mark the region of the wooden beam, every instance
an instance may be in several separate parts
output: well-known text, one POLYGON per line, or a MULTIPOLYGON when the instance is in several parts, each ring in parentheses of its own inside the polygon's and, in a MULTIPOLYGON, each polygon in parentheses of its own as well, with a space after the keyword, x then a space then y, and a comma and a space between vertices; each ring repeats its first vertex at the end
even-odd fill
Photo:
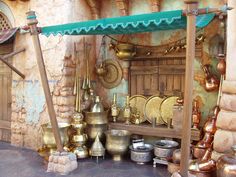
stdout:
MULTIPOLYGON (((176 138, 180 139, 182 138, 182 134, 181 130, 179 130, 171 128, 167 128, 166 126, 162 126, 152 127, 152 125, 151 124, 147 124, 143 125, 144 124, 139 125, 135 125, 131 124, 132 125, 127 125, 123 123, 109 123, 109 129, 122 129, 130 131, 133 135, 134 134, 142 135, 159 137, 176 138)), ((191 131, 191 140, 198 141, 200 140, 201 136, 201 134, 199 130, 193 129, 191 131)))
POLYGON ((186 12, 187 18, 187 37, 186 60, 185 81, 184 101, 184 105, 183 112, 184 110, 182 130, 183 131, 182 135, 181 148, 181 157, 180 172, 183 177, 188 177, 189 158, 190 150, 191 128, 192 107, 193 93, 194 68, 195 49, 195 45, 196 27, 195 28, 196 19, 198 4, 198 0, 185 0, 187 13, 186 12))
POLYGON ((6 59, 7 59, 11 57, 12 57, 17 54, 25 51, 25 48, 21 49, 19 49, 15 51, 10 53, 10 54, 5 55, 1 58, 6 59))
POLYGON ((21 73, 18 69, 13 66, 12 64, 8 63, 8 61, 5 61, 7 60, 3 58, 5 57, 0 57, 0 60, 5 64, 16 73, 21 77, 24 79, 25 77, 25 75, 21 73))
POLYGON ((60 136, 59 131, 58 125, 54 108, 51 95, 47 76, 41 48, 39 37, 38 35, 39 33, 37 29, 37 26, 38 22, 34 11, 29 11, 27 14, 28 25, 29 25, 32 38, 34 47, 35 49, 37 62, 40 75, 41 79, 41 83, 44 91, 46 101, 49 115, 52 128, 58 151, 62 152, 63 150, 63 148, 60 136))

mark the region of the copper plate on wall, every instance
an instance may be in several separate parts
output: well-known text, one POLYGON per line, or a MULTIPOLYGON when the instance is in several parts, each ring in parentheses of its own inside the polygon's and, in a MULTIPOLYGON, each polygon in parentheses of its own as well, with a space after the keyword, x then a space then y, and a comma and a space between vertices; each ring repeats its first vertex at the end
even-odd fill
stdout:
POLYGON ((106 73, 106 74, 102 76, 99 76, 99 79, 102 85, 106 88, 110 89, 115 87, 119 85, 122 79, 122 69, 119 63, 115 60, 111 59, 106 59, 108 60, 103 61, 104 67, 105 65, 106 73))
POLYGON ((178 97, 176 96, 170 96, 172 97, 168 97, 162 101, 161 105, 159 110, 160 110, 162 120, 167 124, 168 124, 168 120, 172 118, 173 116, 173 107, 175 103, 176 105, 176 101, 178 97))
POLYGON ((131 97, 130 100, 130 105, 132 109, 136 109, 134 108, 138 109, 136 110, 140 112, 140 123, 141 123, 146 121, 146 118, 144 114, 144 106, 146 102, 147 98, 145 96, 139 95, 135 95, 131 97))
POLYGON ((160 108, 161 104, 164 99, 164 98, 159 97, 158 95, 154 95, 154 96, 149 97, 146 102, 144 109, 144 114, 148 121, 151 123, 153 122, 153 118, 156 118, 156 123, 157 125, 164 124, 164 122, 161 118, 160 108))

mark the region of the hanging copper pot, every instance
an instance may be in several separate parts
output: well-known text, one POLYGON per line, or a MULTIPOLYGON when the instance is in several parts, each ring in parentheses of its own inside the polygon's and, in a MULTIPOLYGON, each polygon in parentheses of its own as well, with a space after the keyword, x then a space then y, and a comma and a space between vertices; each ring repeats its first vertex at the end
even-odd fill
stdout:
POLYGON ((219 54, 218 57, 219 61, 217 65, 217 70, 221 73, 219 74, 224 75, 226 72, 226 68, 225 55, 223 54, 219 54))
POLYGON ((219 80, 214 74, 210 72, 210 65, 208 64, 204 65, 202 67, 205 74, 205 86, 204 86, 206 91, 209 92, 215 91, 218 90, 220 81, 219 80))

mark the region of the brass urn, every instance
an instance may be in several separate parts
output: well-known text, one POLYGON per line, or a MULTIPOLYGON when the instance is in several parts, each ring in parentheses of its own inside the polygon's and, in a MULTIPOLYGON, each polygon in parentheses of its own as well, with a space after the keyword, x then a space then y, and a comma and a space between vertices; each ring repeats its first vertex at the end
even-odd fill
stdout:
POLYGON ((109 153, 113 156, 113 160, 116 161, 121 161, 122 159, 122 155, 123 155, 127 152, 130 142, 130 132, 126 130, 118 130, 112 129, 105 132, 106 136, 106 148, 108 152, 109 153))

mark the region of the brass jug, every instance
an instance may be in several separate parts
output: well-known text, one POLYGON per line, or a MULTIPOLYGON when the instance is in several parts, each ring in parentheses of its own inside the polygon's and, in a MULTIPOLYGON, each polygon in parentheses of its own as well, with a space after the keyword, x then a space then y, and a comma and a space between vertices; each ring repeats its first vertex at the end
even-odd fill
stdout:
POLYGON ((219 80, 214 74, 210 72, 210 66, 211 65, 207 64, 203 66, 202 67, 205 74, 205 84, 204 86, 206 91, 209 92, 215 91, 218 90, 220 81, 219 80))
POLYGON ((233 147, 232 145, 232 149, 234 154, 232 155, 224 155, 219 158, 216 165, 217 169, 217 177, 235 177, 236 175, 236 145, 234 145, 233 147))

